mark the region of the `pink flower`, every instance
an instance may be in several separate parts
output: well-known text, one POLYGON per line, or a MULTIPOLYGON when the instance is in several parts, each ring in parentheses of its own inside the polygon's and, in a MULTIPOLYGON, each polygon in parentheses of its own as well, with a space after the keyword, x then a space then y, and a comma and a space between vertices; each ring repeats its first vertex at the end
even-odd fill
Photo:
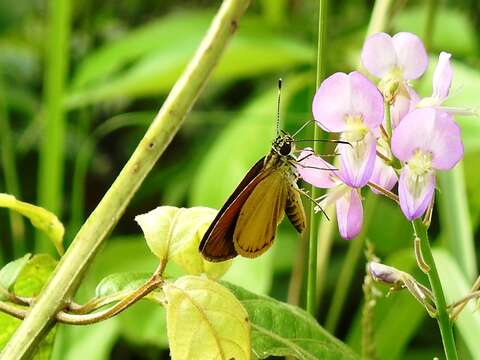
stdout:
POLYGON ((460 135, 460 130, 450 114, 430 108, 424 108, 409 112, 394 131, 391 142, 393 154, 405 164, 400 173, 399 190, 400 206, 407 219, 412 220, 421 217, 432 200, 435 186, 435 170, 450 170, 463 156, 463 145, 460 135))
POLYGON ((345 183, 351 187, 358 188, 363 187, 368 181, 372 173, 375 159, 375 136, 372 130, 376 129, 383 121, 383 99, 377 88, 368 79, 358 72, 353 72, 349 74, 336 73, 324 80, 315 95, 312 106, 314 118, 318 125, 323 129, 330 132, 340 132, 342 140, 348 141, 351 145, 340 145, 339 149, 341 161, 340 171, 339 175, 345 183))
POLYGON ((396 128, 405 115, 416 108, 417 103, 420 101, 420 98, 416 92, 409 86, 405 84, 397 94, 393 103, 391 107, 391 121, 392 129, 396 128))
MULTIPOLYGON (((373 172, 370 181, 379 186, 387 190, 391 190, 394 187, 398 180, 397 174, 392 167, 386 164, 384 160, 377 156, 373 172)), ((371 189, 374 193, 379 194, 377 190, 372 187, 371 189)))
POLYGON ((433 107, 439 110, 442 110, 453 114, 466 115, 479 115, 474 109, 463 107, 446 107, 442 105, 448 98, 452 82, 453 74, 453 69, 451 63, 451 54, 441 51, 437 65, 434 72, 432 86, 433 90, 431 96, 426 98, 415 100, 414 105, 418 108, 429 107, 433 107))
POLYGON ((417 105, 419 107, 437 107, 441 105, 447 98, 449 93, 452 81, 453 74, 453 70, 451 66, 451 54, 445 52, 441 52, 439 56, 439 60, 435 69, 433 77, 433 89, 432 96, 427 98, 422 99, 417 105))
POLYGON ((407 97, 407 85, 406 81, 416 79, 424 73, 428 64, 428 57, 422 42, 419 37, 411 33, 405 32, 400 32, 392 37, 385 33, 378 33, 369 37, 364 44, 361 55, 361 61, 366 70, 373 75, 381 79, 378 87, 384 96, 387 103, 393 104, 398 94, 403 92, 407 97))
POLYGON ((423 44, 419 37, 411 33, 405 32, 400 32, 392 37, 385 33, 377 33, 369 37, 364 44, 361 55, 361 60, 363 65, 369 73, 379 78, 384 79, 390 76, 398 77, 401 81, 417 79, 424 73, 428 64, 428 57, 423 44))
POLYGON ((361 231, 363 220, 363 209, 359 189, 350 187, 344 184, 339 176, 339 171, 333 166, 320 157, 315 155, 312 150, 307 148, 300 154, 297 166, 297 170, 303 180, 319 188, 328 188, 332 190, 321 200, 320 205, 323 208, 335 203, 336 207, 337 219, 340 235, 345 239, 349 240, 357 236, 361 231))

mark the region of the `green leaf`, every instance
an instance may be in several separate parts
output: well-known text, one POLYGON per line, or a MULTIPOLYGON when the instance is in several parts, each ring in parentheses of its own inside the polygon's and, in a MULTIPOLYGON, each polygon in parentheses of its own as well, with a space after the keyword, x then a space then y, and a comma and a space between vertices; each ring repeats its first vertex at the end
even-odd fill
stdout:
POLYGON ((209 262, 203 258, 198 249, 201 240, 204 234, 213 220, 217 212, 213 209, 204 207, 180 208, 169 206, 161 206, 145 214, 138 215, 135 219, 141 227, 145 235, 146 241, 151 250, 161 261, 172 260, 184 269, 187 273, 195 275, 205 273, 214 278, 222 276, 230 267, 231 261, 226 261, 217 263, 209 262))
MULTIPOLYGON (((168 91, 189 61, 211 20, 211 12, 187 13, 172 14, 155 23, 149 24, 131 33, 124 38, 107 45, 91 55, 85 60, 75 78, 75 85, 66 100, 67 106, 74 107, 83 106, 87 104, 119 98, 160 94, 168 91)), ((287 34, 282 34, 265 26, 264 21, 260 18, 246 17, 242 19, 238 34, 232 41, 212 75, 212 82, 222 83, 243 77, 249 77, 269 72, 285 71, 290 68, 311 63, 315 52, 310 45, 287 34)))
MULTIPOLYGON (((6 290, 10 290, 14 284, 23 269, 27 264, 32 254, 26 254, 21 258, 13 261, 5 265, 0 271, 0 287, 6 290)), ((0 291, 0 301, 9 298, 3 294, 0 291)))
POLYGON ((232 284, 221 282, 234 293, 248 312, 252 328, 252 350, 255 356, 262 359, 271 356, 293 356, 299 359, 356 359, 360 358, 352 350, 321 327, 312 316, 300 308, 281 302, 269 297, 257 295, 232 284))
POLYGON ((72 88, 76 89, 101 82, 113 74, 117 73, 130 63, 137 61, 148 54, 172 49, 171 45, 187 41, 195 44, 201 39, 202 31, 206 30, 214 12, 197 10, 193 12, 182 12, 174 13, 130 31, 124 36, 115 41, 109 43, 90 53, 79 66, 74 76, 72 88))
POLYGON ((8 194, 0 193, 0 207, 8 208, 17 212, 28 218, 31 222, 33 226, 44 232, 54 244, 59 254, 63 255, 64 252, 63 243, 64 228, 62 224, 54 214, 43 208, 24 202, 18 200, 13 196, 8 194))
MULTIPOLYGON (((14 285, 14 291, 18 296, 31 297, 38 295, 42 288, 49 278, 56 265, 56 261, 48 254, 34 255, 23 268, 14 285)), ((0 350, 4 347, 20 323, 20 320, 4 313, 0 313, 0 350)), ((55 328, 42 340, 34 357, 35 360, 49 359, 52 349, 55 336, 55 328)))
MULTIPOLYGON (((435 260, 444 291, 447 303, 453 303, 469 293, 470 286, 463 272, 453 257, 446 250, 439 248, 433 250, 435 260)), ((455 323, 455 325, 468 348, 472 357, 477 359, 480 353, 480 343, 478 340, 478 334, 480 334, 480 314, 474 302, 470 302, 464 309, 455 323)))
POLYGON ((119 293, 130 292, 136 289, 142 285, 151 277, 151 273, 139 272, 125 272, 121 273, 115 273, 110 275, 103 279, 98 285, 95 292, 97 297, 101 297, 115 294, 119 293))
POLYGON ((46 282, 47 282, 57 263, 49 254, 39 254, 33 256, 22 270, 14 285, 14 290, 15 294, 25 297, 32 297, 38 295, 46 282))
POLYGON ((241 304, 230 291, 221 285, 205 277, 185 276, 163 287, 167 300, 166 310, 167 314, 167 331, 172 359, 186 359, 194 357, 199 360, 216 358, 241 360, 250 358, 250 325, 247 313, 241 304))

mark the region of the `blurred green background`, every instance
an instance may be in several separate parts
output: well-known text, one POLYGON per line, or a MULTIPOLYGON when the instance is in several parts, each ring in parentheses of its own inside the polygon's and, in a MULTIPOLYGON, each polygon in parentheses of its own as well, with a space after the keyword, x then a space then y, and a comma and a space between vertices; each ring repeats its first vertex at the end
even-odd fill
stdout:
MULTIPOLYGON (((24 201, 39 204, 55 212, 66 226, 68 243, 111 184, 137 144, 174 83, 193 54, 220 2, 209 0, 158 1, 144 0, 69 1, 1 0, 0 5, 0 136, 1 162, 0 191, 12 193, 24 201)), ((267 152, 275 132, 277 78, 283 77, 282 120, 284 129, 292 131, 311 118, 310 107, 315 85, 317 2, 296 0, 254 0, 234 38, 186 122, 134 198, 113 234, 99 253, 76 297, 81 302, 93 295, 96 284, 109 273, 129 271, 153 271, 157 261, 146 246, 133 218, 160 205, 219 207, 252 164, 267 152)), ((347 243, 335 237, 321 285, 323 289, 317 319, 355 349, 360 350, 362 287, 364 272, 363 242, 370 239, 379 258, 405 271, 412 271, 424 284, 426 279, 415 271, 410 225, 390 201, 365 193, 367 219, 362 237, 347 243)), ((478 236, 480 205, 480 118, 459 116, 467 152, 462 167, 441 178, 431 230, 441 274, 450 302, 464 294, 478 273, 474 244, 480 250, 478 236)), ((431 59, 428 73, 416 85, 422 95, 430 95, 432 73, 439 51, 452 52, 455 73, 450 105, 480 107, 480 4, 477 0, 449 1, 393 1, 386 24, 388 32, 411 31, 426 39, 431 59)), ((164 312, 157 306, 140 302, 118 317, 90 327, 59 327, 53 359, 168 359, 164 312)), ((407 293, 395 293, 378 301, 375 311, 376 348, 380 359, 426 359, 443 353, 437 325, 407 293)), ((302 274, 302 243, 286 221, 281 227, 273 250, 255 260, 237 259, 225 279, 257 292, 286 301, 292 268, 296 261, 302 274)), ((329 3, 327 73, 355 70, 373 7, 374 1, 341 0, 329 3)), ((0 266, 26 252, 53 252, 53 246, 34 232, 29 224, 5 211, 0 211, 0 266)), ((456 332, 462 359, 480 359, 480 317, 462 317, 456 332)), ((311 127, 299 136, 309 139, 311 127)), ((172 277, 180 271, 170 267, 169 273, 172 277)))

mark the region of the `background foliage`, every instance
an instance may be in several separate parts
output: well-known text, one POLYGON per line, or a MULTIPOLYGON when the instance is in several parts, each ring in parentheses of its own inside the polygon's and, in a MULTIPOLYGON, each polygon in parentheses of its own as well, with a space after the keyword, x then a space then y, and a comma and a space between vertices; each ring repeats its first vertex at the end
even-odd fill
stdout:
MULTIPOLYGON (((293 131, 311 117, 310 108, 315 82, 316 30, 316 2, 294 0, 260 0, 253 3, 203 95, 181 130, 131 203, 112 236, 97 257, 77 295, 78 302, 88 299, 101 279, 114 272, 152 272, 157 261, 147 248, 134 217, 159 205, 219 207, 250 166, 269 149, 274 133, 276 78, 284 78, 282 119, 284 129, 293 131)), ((129 156, 174 82, 193 53, 218 5, 218 1, 204 0, 165 1, 137 0, 100 2, 88 0, 72 3, 70 40, 68 46, 69 65, 64 92, 59 92, 57 101, 64 107, 65 146, 62 167, 65 181, 55 196, 61 200, 57 215, 66 226, 68 243, 109 186, 129 156)), ((46 2, 37 0, 3 0, 0 4, 0 138, 2 168, 0 191, 12 193, 21 200, 36 203, 45 196, 37 188, 38 178, 49 178, 48 170, 39 166, 39 148, 52 134, 41 126, 46 107, 44 99, 47 37, 46 2)), ((358 351, 360 347, 363 266, 362 247, 357 243, 368 238, 375 246, 376 254, 386 262, 406 271, 414 270, 410 225, 387 200, 368 195, 367 205, 370 209, 368 227, 361 239, 349 242, 336 239, 326 269, 318 314, 319 321, 358 351)), ((139 303, 118 317, 86 328, 58 326, 53 359, 147 359, 168 358, 164 310, 150 303, 139 303)), ((480 123, 478 118, 457 118, 462 127, 466 150, 463 169, 456 170, 461 182, 465 181, 472 232, 460 238, 450 232, 449 225, 458 208, 449 205, 448 177, 440 182, 439 211, 435 211, 431 233, 438 249, 441 275, 450 292, 447 297, 452 300, 462 296, 478 271, 475 254, 459 251, 474 246, 479 250, 478 229, 480 217, 480 169, 477 164, 480 153, 480 123)), ((453 53, 455 72, 451 104, 479 107, 480 75, 480 4, 474 0, 441 1, 437 4, 430 48, 432 59, 429 72, 419 83, 423 96, 430 93, 431 75, 438 51, 444 50, 453 53)), ((441 353, 441 341, 435 324, 408 294, 396 293, 388 298, 379 300, 375 312, 376 348, 381 359, 424 359, 441 353)), ((237 259, 224 278, 257 294, 267 294, 286 301, 292 267, 304 248, 288 223, 281 226, 272 251, 255 260, 237 259)), ((373 5, 371 1, 331 1, 328 29, 327 73, 351 70, 357 66, 359 53, 373 5)), ((36 238, 29 224, 3 210, 0 214, 0 266, 28 251, 48 250, 54 255, 53 246, 43 239, 36 238)), ((388 24, 389 32, 410 31, 425 35, 428 4, 424 1, 398 1, 388 24)), ((462 359, 479 358, 480 350, 474 335, 480 333, 480 321, 476 318, 459 321, 458 332, 462 359)), ((180 270, 172 267, 166 273, 178 274, 180 270)))

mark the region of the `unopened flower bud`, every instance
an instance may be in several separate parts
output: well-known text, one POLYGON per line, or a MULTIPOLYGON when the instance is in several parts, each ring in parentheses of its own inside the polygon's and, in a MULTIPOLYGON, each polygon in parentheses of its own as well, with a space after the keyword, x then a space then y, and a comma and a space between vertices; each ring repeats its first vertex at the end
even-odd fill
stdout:
POLYGON ((383 282, 387 284, 395 285, 402 281, 402 272, 394 268, 380 263, 374 262, 370 262, 368 266, 369 273, 370 273, 374 280, 383 282))

